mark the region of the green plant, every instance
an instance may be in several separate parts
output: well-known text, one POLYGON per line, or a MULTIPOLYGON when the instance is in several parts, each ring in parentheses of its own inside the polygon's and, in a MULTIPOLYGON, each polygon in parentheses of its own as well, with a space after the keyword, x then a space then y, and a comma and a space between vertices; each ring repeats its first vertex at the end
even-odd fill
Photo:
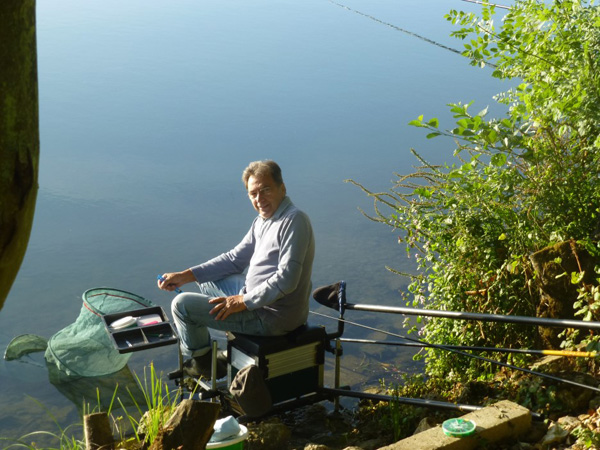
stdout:
MULTIPOLYGON (((450 310, 534 316, 539 302, 539 292, 529 254, 550 245, 565 240, 588 241, 597 233, 600 207, 600 95, 600 10, 591 2, 572 0, 545 2, 538 0, 518 0, 503 20, 499 31, 494 27, 495 9, 485 1, 480 16, 452 10, 447 18, 460 28, 452 35, 466 41, 464 53, 474 66, 494 66, 493 76, 513 80, 514 87, 496 97, 507 109, 506 116, 489 119, 487 108, 474 114, 470 110, 471 104, 456 103, 449 105, 456 123, 452 129, 442 130, 438 119, 419 117, 409 124, 428 130, 427 138, 452 138, 455 162, 434 167, 412 149, 420 164, 412 174, 400 175, 390 191, 377 193, 350 179, 374 200, 374 214, 365 214, 400 231, 398 241, 416 262, 417 274, 404 274, 412 278, 405 301, 412 305, 450 310)), ((435 344, 485 345, 526 348, 536 343, 536 329, 529 327, 439 319, 426 320, 419 332, 424 339, 435 344)), ((490 375, 495 371, 488 363, 448 355, 442 351, 431 349, 426 352, 428 374, 454 377, 490 375)), ((492 358, 505 359, 501 354, 490 354, 492 358)), ((525 357, 512 356, 517 363, 525 357)))
POLYGON ((158 435, 165 423, 169 418, 178 401, 178 395, 171 393, 168 387, 158 375, 153 364, 150 364, 148 375, 144 367, 144 380, 142 381, 136 374, 136 379, 143 393, 146 404, 142 406, 138 404, 133 393, 129 393, 141 418, 137 420, 130 414, 127 411, 120 399, 121 407, 127 413, 127 417, 135 433, 136 441, 151 444, 158 435), (140 429, 144 430, 142 435, 140 429))
MULTIPOLYGON (((596 265, 595 270, 595 280, 596 284, 586 284, 583 280, 584 273, 579 273, 575 272, 565 275, 570 277, 571 283, 578 286, 578 295, 577 300, 573 305, 575 310, 574 315, 579 316, 585 321, 600 321, 600 267, 596 265)), ((561 346, 567 348, 571 348, 577 346, 584 346, 586 352, 594 352, 600 355, 600 335, 589 333, 584 333, 580 330, 572 329, 567 329, 560 334, 564 339, 561 346)), ((590 360, 587 365, 588 371, 596 360, 590 360)))
MULTIPOLYGON (((170 416, 178 401, 179 392, 172 393, 162 379, 156 372, 153 364, 149 365, 149 374, 145 367, 143 381, 135 374, 136 380, 143 394, 145 405, 139 405, 133 392, 127 387, 128 393, 136 408, 136 417, 129 413, 121 400, 117 395, 119 385, 115 387, 111 400, 105 412, 112 418, 113 424, 119 432, 122 445, 126 448, 137 448, 136 443, 142 443, 151 444, 158 434, 170 416), (113 410, 115 402, 119 403, 129 423, 133 429, 135 438, 127 438, 122 426, 123 417, 114 417, 113 410), (144 430, 141 435, 139 429, 144 430)), ((27 434, 17 439, 5 438, 0 437, 0 441, 10 443, 6 448, 25 448, 33 450, 78 450, 86 448, 86 443, 76 436, 83 436, 83 423, 78 423, 62 428, 53 413, 36 400, 32 399, 46 411, 58 428, 59 432, 38 431, 27 434), (33 440, 37 438, 46 441, 57 442, 58 447, 39 447, 33 440), (79 429, 77 433, 74 429, 79 429)), ((104 409, 100 397, 100 393, 97 388, 97 403, 93 408, 87 403, 83 403, 83 415, 100 412, 104 409)))
MULTIPOLYGON (((402 413, 402 407, 398 400, 400 396, 398 387, 393 385, 388 387, 388 395, 391 395, 391 400, 387 404, 387 414, 385 417, 388 419, 381 422, 384 424, 387 422, 392 431, 394 441, 398 441, 401 437, 402 433, 401 425, 403 420, 406 420, 407 416, 402 413)), ((381 381, 382 385, 383 381, 381 381)))
POLYGON ((572 434, 577 437, 577 444, 584 445, 586 449, 595 449, 600 447, 600 433, 597 432, 583 425, 579 426, 572 431, 572 434))

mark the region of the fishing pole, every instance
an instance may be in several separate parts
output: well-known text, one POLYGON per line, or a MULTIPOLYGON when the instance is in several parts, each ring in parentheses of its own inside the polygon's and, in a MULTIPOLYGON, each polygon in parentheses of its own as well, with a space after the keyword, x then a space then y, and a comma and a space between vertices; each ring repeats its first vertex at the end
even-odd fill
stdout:
MULTIPOLYGON (((452 48, 428 38, 418 34, 381 20, 373 16, 353 9, 343 4, 335 2, 334 0, 329 0, 329 2, 336 5, 347 10, 355 13, 381 24, 396 30, 412 36, 439 47, 444 49, 461 55, 462 51, 452 48)), ((488 65, 493 66, 492 63, 488 65)))
MULTIPOLYGON (((464 412, 470 412, 479 411, 485 407, 465 404, 446 402, 428 399, 412 398, 392 396, 357 391, 353 391, 342 389, 326 388, 325 391, 330 394, 338 396, 352 397, 354 398, 388 402, 393 401, 408 404, 415 406, 451 409, 455 409, 464 412)), ((544 416, 538 413, 530 412, 531 417, 536 420, 543 420, 544 416)))
MULTIPOLYGON (((590 358, 598 356, 597 352, 570 351, 566 350, 550 350, 528 349, 517 349, 497 347, 447 345, 445 347, 457 350, 464 350, 488 352, 507 353, 512 353, 527 354, 545 356, 585 357, 590 358)), ((375 344, 397 346, 421 348, 425 348, 427 346, 420 342, 410 342, 382 341, 365 339, 349 338, 340 338, 341 342, 369 344, 375 344)))
POLYGON ((600 322, 583 321, 563 319, 545 318, 492 314, 463 312, 442 310, 423 309, 407 307, 396 307, 366 304, 358 304, 346 303, 345 308, 353 310, 411 315, 431 317, 446 318, 457 320, 469 320, 495 322, 509 323, 553 327, 600 330, 600 322))
POLYGON ((499 361, 478 355, 476 355, 442 345, 428 343, 418 339, 414 339, 384 330, 379 329, 348 320, 340 317, 335 317, 313 311, 310 311, 312 314, 352 325, 373 331, 379 332, 390 336, 406 340, 423 344, 425 347, 448 351, 475 359, 526 373, 555 381, 590 390, 600 393, 600 388, 589 386, 584 384, 535 371, 499 361))

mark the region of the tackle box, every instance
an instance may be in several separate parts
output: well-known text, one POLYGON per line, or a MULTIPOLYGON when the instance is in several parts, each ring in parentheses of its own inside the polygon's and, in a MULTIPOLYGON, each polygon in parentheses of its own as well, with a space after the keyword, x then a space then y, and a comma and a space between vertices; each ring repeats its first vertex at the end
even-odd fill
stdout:
POLYGON ((127 353, 173 344, 178 342, 178 338, 162 307, 157 306, 132 310, 111 314, 107 314, 102 316, 106 329, 117 350, 121 353, 127 353))
POLYGON ((228 333, 227 355, 228 361, 228 385, 230 385, 238 371, 249 365, 256 365, 261 369, 274 404, 293 399, 316 392, 323 387, 324 361, 324 353, 326 337, 326 330, 322 327, 306 326, 287 335, 274 337, 266 336, 253 336, 237 333, 228 333))

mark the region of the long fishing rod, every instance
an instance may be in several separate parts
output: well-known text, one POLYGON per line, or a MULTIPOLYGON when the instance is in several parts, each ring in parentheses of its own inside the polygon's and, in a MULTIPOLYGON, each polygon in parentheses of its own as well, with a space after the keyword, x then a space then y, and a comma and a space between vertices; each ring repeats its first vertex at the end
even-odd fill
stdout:
POLYGON ((510 323, 553 327, 600 330, 600 322, 593 322, 563 319, 544 318, 478 313, 461 312, 453 311, 424 309, 405 307, 396 307, 366 304, 358 304, 346 303, 345 308, 353 310, 388 313, 444 318, 481 321, 510 323))
MULTIPOLYGON (((583 357, 590 358, 598 356, 597 352, 570 351, 564 350, 550 350, 528 349, 517 349, 497 347, 471 346, 445 345, 445 347, 456 350, 489 352, 506 353, 514 353, 547 356, 583 357)), ((420 342, 381 341, 377 340, 350 338, 340 338, 341 342, 371 344, 398 346, 420 348, 426 348, 427 346, 420 342)))
MULTIPOLYGON (((354 398, 388 402, 391 401, 395 401, 415 406, 439 408, 450 409, 455 409, 464 412, 470 412, 479 411, 485 407, 457 403, 453 403, 427 399, 399 397, 356 391, 352 391, 343 389, 325 388, 324 391, 330 394, 338 396, 352 397, 354 398)), ((538 420, 543 420, 544 416, 538 413, 530 412, 531 418, 538 420)))
POLYGON ((313 311, 310 311, 310 313, 330 319, 356 326, 373 331, 379 332, 390 336, 420 343, 429 348, 433 348, 448 351, 475 359, 526 373, 555 381, 590 390, 600 393, 600 388, 586 385, 573 381, 546 374, 499 361, 478 355, 476 355, 442 345, 428 343, 421 340, 411 338, 387 331, 361 324, 339 317, 335 317, 313 311))

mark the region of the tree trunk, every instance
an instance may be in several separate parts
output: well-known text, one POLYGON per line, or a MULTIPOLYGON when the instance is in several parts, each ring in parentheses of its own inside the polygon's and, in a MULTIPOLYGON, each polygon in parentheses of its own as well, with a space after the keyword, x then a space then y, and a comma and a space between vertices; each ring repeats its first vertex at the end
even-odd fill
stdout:
POLYGON ((39 133, 37 63, 35 9, 35 0, 0 0, 0 7, 0 264, 0 310, 3 305, 21 265, 28 243, 32 225, 38 188, 39 133))

